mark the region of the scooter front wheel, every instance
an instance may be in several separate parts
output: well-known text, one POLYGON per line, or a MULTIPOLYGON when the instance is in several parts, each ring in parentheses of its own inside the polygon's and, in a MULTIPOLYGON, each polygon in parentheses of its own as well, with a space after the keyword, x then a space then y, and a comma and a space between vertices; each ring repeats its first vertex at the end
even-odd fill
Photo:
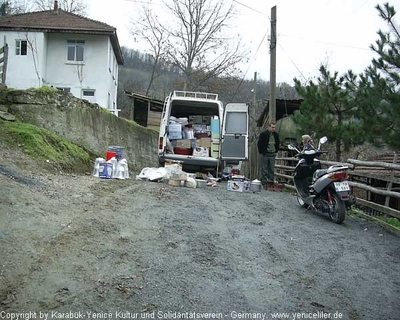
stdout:
POLYGON ((303 199, 297 194, 297 200, 300 206, 304 208, 308 208, 309 206, 309 205, 305 203, 303 199))
POLYGON ((344 221, 346 212, 346 207, 344 201, 341 200, 337 194, 332 194, 332 205, 329 211, 329 215, 332 221, 338 224, 340 224, 344 221))

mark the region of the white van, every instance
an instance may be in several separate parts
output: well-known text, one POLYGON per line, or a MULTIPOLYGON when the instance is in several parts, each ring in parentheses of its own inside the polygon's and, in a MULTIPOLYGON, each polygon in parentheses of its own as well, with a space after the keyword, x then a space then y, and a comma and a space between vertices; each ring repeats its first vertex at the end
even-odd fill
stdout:
POLYGON ((248 106, 244 103, 234 103, 228 104, 224 107, 217 94, 200 92, 174 91, 165 99, 160 128, 158 154, 160 166, 164 166, 166 162, 180 162, 183 166, 183 170, 187 172, 215 172, 224 168, 224 164, 231 161, 235 162, 248 160, 248 106))

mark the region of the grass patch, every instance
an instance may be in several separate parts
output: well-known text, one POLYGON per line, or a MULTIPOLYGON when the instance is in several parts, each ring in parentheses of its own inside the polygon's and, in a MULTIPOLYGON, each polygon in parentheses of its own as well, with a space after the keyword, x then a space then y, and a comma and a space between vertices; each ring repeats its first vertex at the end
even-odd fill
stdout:
POLYGON ((66 139, 55 134, 48 130, 27 123, 19 122, 0 122, 0 136, 3 141, 10 146, 14 147, 19 146, 24 153, 35 159, 43 161, 47 160, 61 170, 79 172, 83 172, 91 170, 92 162, 91 160, 98 156, 93 153, 73 143, 66 139))
POLYGON ((373 222, 378 223, 382 226, 391 231, 399 235, 400 235, 400 220, 394 217, 386 218, 383 216, 371 216, 365 213, 361 210, 357 208, 352 207, 352 209, 348 211, 348 214, 352 216, 373 222))
POLYGON ((396 218, 394 217, 386 218, 383 216, 374 216, 374 218, 375 218, 382 221, 387 223, 395 227, 400 228, 400 221, 396 218))
POLYGON ((394 217, 386 219, 386 221, 387 223, 400 229, 400 221, 396 218, 392 218, 394 217))
POLYGON ((59 92, 57 88, 47 86, 43 86, 39 88, 33 87, 26 90, 28 91, 44 95, 49 94, 53 94, 57 92, 59 92))

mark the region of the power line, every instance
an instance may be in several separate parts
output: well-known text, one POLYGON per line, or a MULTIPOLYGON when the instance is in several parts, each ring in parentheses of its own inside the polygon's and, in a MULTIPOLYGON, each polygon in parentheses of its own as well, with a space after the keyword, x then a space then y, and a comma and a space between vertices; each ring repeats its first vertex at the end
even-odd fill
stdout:
POLYGON ((150 1, 142 0, 122 0, 125 1, 137 3, 144 4, 154 4, 158 5, 162 3, 161 2, 149 0, 150 1))
POLYGON ((303 73, 302 72, 291 58, 287 52, 285 50, 279 42, 277 42, 280 48, 284 51, 288 58, 291 62, 301 75, 304 79, 306 82, 307 80, 303 73))
POLYGON ((231 100, 232 102, 233 100, 238 92, 238 91, 244 80, 254 60, 257 55, 259 50, 265 39, 266 35, 267 35, 269 30, 267 30, 264 35, 255 53, 250 61, 249 65, 239 84, 231 100))
POLYGON ((253 8, 238 1, 236 0, 234 0, 232 1, 242 6, 247 8, 248 9, 258 13, 262 15, 268 16, 268 15, 258 10, 253 8))

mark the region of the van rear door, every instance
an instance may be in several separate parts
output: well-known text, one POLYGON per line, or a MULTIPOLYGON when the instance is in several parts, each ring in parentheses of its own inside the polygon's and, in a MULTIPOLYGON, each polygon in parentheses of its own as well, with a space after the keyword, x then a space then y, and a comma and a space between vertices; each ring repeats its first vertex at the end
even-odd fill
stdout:
POLYGON ((248 109, 248 105, 244 103, 230 103, 225 106, 223 121, 221 143, 221 160, 248 160, 248 124, 249 120, 248 109))

